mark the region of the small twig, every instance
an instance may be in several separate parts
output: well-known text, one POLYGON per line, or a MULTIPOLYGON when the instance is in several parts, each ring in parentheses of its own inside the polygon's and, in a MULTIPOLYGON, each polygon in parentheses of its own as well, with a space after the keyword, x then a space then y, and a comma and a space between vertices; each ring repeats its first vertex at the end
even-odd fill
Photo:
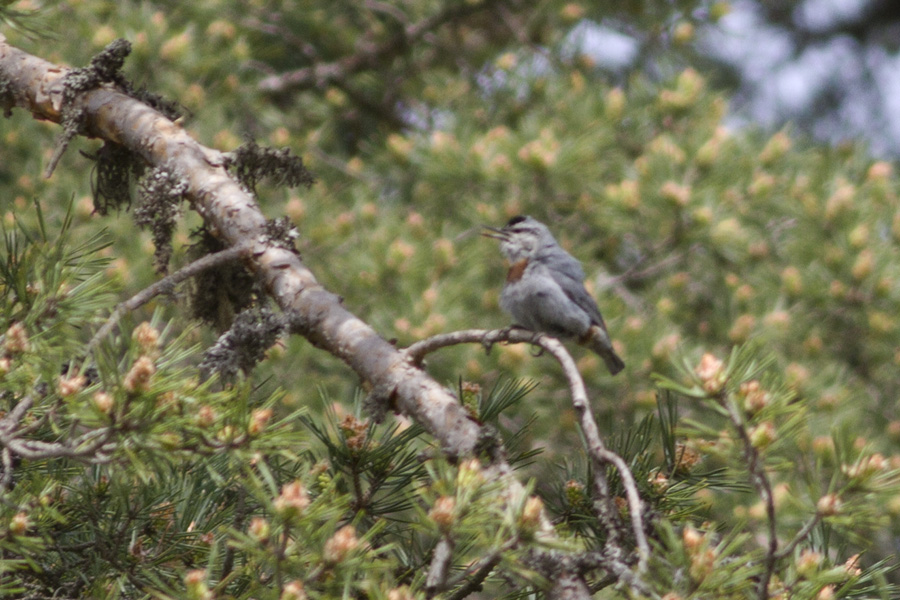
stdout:
POLYGON ((125 312, 135 310, 155 297, 172 289, 176 285, 206 270, 248 255, 250 251, 250 244, 243 244, 230 247, 224 250, 203 257, 187 265, 181 269, 156 282, 133 296, 117 305, 113 312, 88 343, 85 354, 89 355, 95 350, 97 346, 112 330, 125 312))
POLYGON ((646 568, 646 562, 650 555, 650 549, 644 534, 642 515, 636 511, 643 509, 642 504, 633 475, 622 457, 604 448, 599 454, 603 460, 612 464, 616 467, 623 481, 629 506, 632 525, 641 555, 639 566, 639 571, 643 572, 646 568))
MULTIPOLYGON (((104 453, 103 447, 107 444, 112 431, 105 429, 91 433, 99 438, 84 447, 79 447, 88 440, 83 436, 71 444, 52 443, 35 440, 27 440, 11 436, 0 436, 0 444, 6 447, 13 453, 29 460, 39 460, 62 457, 81 459, 99 452, 104 453)), ((106 458, 97 458, 97 462, 105 462, 106 458)), ((89 462, 95 462, 93 458, 89 462)))
MULTIPOLYGON (((232 525, 233 529, 239 531, 243 530, 247 515, 246 488, 240 487, 237 490, 237 500, 232 525)), ((219 579, 224 579, 230 575, 234 567, 235 553, 235 547, 229 544, 226 549, 219 579)))
MULTIPOLYGON (((455 591, 447 600, 461 600, 474 592, 479 591, 485 580, 499 563, 502 557, 501 550, 493 552, 471 567, 459 575, 448 582, 445 589, 450 589, 466 581, 465 585, 455 591)), ((508 543, 502 549, 504 552, 516 544, 508 543)), ((512 540, 512 542, 518 542, 518 540, 512 540)))
POLYGON ((36 425, 44 421, 46 416, 25 427, 18 426, 27 411, 33 404, 33 397, 29 395, 22 398, 8 414, 0 420, 0 444, 3 448, 2 453, 3 472, 0 478, 0 490, 8 489, 12 475, 13 454, 31 460, 39 460, 58 457, 66 457, 80 459, 91 456, 90 462, 105 462, 104 447, 112 435, 112 430, 108 428, 90 431, 65 443, 55 443, 25 439, 22 436, 36 429, 36 425))
POLYGON ((751 476, 751 480, 762 500, 766 510, 768 533, 768 546, 764 560, 765 569, 757 583, 757 593, 760 600, 768 599, 768 585, 774 573, 776 563, 779 557, 775 505, 771 484, 765 472, 759 451, 755 448, 750 438, 741 416, 733 405, 727 402, 723 396, 720 400, 720 404, 725 407, 731 421, 741 440, 743 447, 743 454, 751 476))
POLYGON ((315 86, 322 87, 344 79, 353 74, 377 68, 379 64, 394 56, 403 54, 418 40, 447 23, 464 18, 473 13, 489 10, 496 0, 474 4, 466 3, 451 6, 418 22, 406 26, 395 36, 380 43, 370 39, 358 44, 355 52, 330 63, 317 62, 313 66, 305 67, 279 75, 265 78, 258 84, 259 89, 268 92, 282 92, 315 86))
POLYGON ((604 465, 610 463, 620 471, 622 483, 625 488, 631 516, 631 521, 639 556, 638 572, 645 572, 650 553, 650 549, 643 526, 643 508, 635 481, 625 461, 605 447, 591 411, 585 386, 574 360, 562 344, 554 338, 522 329, 500 330, 463 330, 434 336, 414 343, 404 351, 413 363, 419 364, 426 355, 444 347, 466 343, 480 343, 489 346, 496 342, 529 343, 539 347, 551 354, 561 366, 568 382, 573 403, 580 420, 581 428, 585 438, 588 452, 594 464, 596 490, 604 507, 598 513, 607 530, 612 542, 618 538, 617 510, 610 493, 604 465))
POLYGON ((610 283, 629 282, 637 282, 656 274, 670 265, 682 261, 686 254, 695 251, 698 245, 691 246, 687 251, 668 253, 656 263, 646 266, 644 266, 652 257, 665 248, 673 243, 673 239, 670 237, 656 244, 645 253, 633 264, 625 271, 609 279, 610 283))
POLYGON ((426 578, 426 589, 428 597, 432 597, 437 592, 445 588, 449 568, 452 557, 453 543, 449 535, 444 534, 435 547, 426 578))
POLYGON ((788 543, 779 551, 775 555, 776 560, 782 559, 792 553, 796 546, 804 541, 812 530, 822 519, 822 514, 817 512, 811 520, 805 524, 792 540, 788 543))
POLYGON ((374 0, 365 0, 364 5, 365 8, 375 13, 378 13, 393 17, 398 23, 402 23, 405 27, 409 25, 409 20, 406 14, 396 7, 386 2, 382 2, 374 0))
POLYGON ((25 413, 33 404, 33 397, 30 395, 25 395, 7 415, 0 420, 0 432, 6 432, 10 431, 16 427, 23 417, 25 413))
POLYGON ((0 475, 0 492, 4 493, 9 490, 11 483, 12 485, 13 469, 13 464, 12 455, 8 447, 4 447, 2 450, 2 475, 0 475))

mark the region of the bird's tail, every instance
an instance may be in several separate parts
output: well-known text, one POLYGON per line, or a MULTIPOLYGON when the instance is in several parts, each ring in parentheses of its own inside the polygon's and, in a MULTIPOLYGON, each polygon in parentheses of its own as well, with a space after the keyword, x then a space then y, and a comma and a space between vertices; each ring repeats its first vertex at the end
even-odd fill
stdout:
POLYGON ((593 351, 601 357, 611 375, 615 375, 625 368, 625 363, 615 352, 608 334, 603 328, 597 325, 592 325, 587 334, 579 342, 593 351))

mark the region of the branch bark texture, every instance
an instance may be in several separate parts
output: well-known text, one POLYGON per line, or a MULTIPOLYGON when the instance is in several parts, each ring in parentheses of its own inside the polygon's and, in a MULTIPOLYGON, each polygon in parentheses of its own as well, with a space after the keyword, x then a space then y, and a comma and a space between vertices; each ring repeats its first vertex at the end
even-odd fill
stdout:
MULTIPOLYGON (((480 429, 467 415, 454 396, 420 369, 412 365, 401 352, 377 334, 371 327, 342 306, 340 298, 322 287, 297 254, 269 242, 265 232, 266 220, 252 195, 237 182, 225 168, 223 153, 197 143, 179 124, 168 119, 152 108, 107 85, 75 97, 84 113, 83 131, 88 135, 117 143, 138 154, 151 166, 168 168, 187 185, 187 196, 212 233, 229 245, 251 244, 249 263, 281 309, 296 316, 302 333, 310 342, 341 359, 384 398, 425 427, 439 442, 444 452, 454 457, 472 453, 480 429)), ((8 83, 15 106, 31 111, 36 118, 57 122, 61 119, 63 92, 62 79, 67 70, 11 46, 0 35, 0 78, 8 83)))

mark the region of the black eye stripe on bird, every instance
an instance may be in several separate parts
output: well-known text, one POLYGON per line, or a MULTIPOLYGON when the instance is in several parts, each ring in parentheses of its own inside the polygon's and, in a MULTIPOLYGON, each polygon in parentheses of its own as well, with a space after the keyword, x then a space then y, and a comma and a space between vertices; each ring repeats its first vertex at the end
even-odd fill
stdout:
POLYGON ((533 331, 547 333, 557 337, 574 339, 597 353, 604 361, 609 372, 614 375, 624 368, 624 362, 614 351, 604 322, 596 303, 584 287, 584 274, 580 263, 560 246, 546 226, 533 218, 519 215, 512 218, 503 228, 485 227, 485 236, 500 240, 500 249, 511 265, 500 298, 501 308, 513 317, 515 324, 533 331))

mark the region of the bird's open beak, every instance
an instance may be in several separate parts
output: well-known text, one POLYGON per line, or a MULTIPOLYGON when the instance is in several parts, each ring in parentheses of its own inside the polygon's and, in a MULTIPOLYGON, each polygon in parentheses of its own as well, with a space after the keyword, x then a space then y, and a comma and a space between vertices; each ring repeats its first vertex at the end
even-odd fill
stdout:
POLYGON ((508 234, 504 230, 490 226, 482 225, 482 229, 481 234, 482 236, 500 240, 504 240, 508 239, 508 234))

